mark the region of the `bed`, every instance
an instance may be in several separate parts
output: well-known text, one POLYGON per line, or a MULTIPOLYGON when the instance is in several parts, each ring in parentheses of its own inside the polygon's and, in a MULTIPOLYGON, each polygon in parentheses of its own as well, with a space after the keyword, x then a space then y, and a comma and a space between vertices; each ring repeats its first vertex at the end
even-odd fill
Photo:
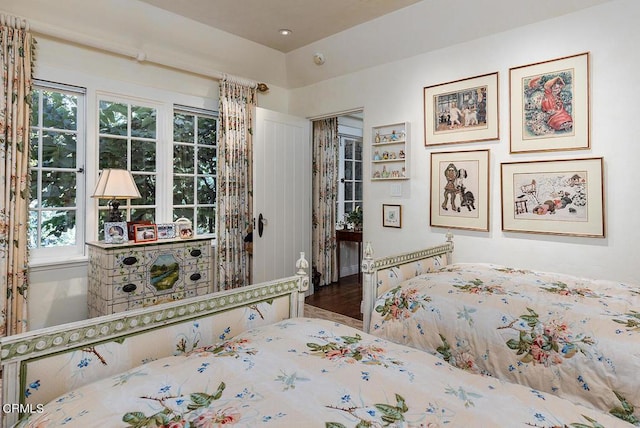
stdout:
POLYGON ((371 313, 364 328, 375 336, 423 350, 463 370, 500 379, 557 395, 615 415, 640 427, 640 411, 635 409, 640 403, 640 287, 611 281, 597 280, 556 273, 543 272, 485 263, 452 263, 451 254, 453 245, 449 236, 450 250, 443 256, 425 258, 413 253, 373 260, 371 251, 365 255, 364 283, 369 299, 364 306, 371 313))
POLYGON ((208 295, 28 333, 0 339, 0 362, 4 371, 3 394, 4 426, 17 422, 19 427, 92 426, 157 427, 292 426, 451 426, 622 427, 631 425, 605 413, 527 387, 469 373, 452 366, 433 355, 333 322, 301 317, 308 278, 305 269, 309 264, 301 258, 296 276, 208 295))

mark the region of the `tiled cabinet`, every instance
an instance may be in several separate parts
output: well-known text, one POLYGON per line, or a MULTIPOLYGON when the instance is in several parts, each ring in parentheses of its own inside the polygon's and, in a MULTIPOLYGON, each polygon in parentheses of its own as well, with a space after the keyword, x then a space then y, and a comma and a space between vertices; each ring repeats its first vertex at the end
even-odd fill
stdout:
POLYGON ((88 278, 88 296, 89 316, 94 317, 154 305, 159 303, 207 294, 213 291, 213 255, 211 239, 194 239, 185 240, 173 239, 142 243, 108 244, 101 242, 88 242, 89 267, 88 278))

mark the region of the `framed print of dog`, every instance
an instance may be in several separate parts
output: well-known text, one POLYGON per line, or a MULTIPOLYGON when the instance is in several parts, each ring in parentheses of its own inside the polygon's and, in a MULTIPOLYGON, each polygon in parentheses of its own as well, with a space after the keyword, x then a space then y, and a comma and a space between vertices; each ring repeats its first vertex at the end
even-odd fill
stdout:
POLYGON ((502 227, 503 231, 590 237, 604 237, 603 157, 566 160, 551 160, 501 163, 502 227))
POLYGON ((424 87, 424 108, 425 146, 493 140, 499 139, 498 90, 498 72, 431 86, 424 87))
POLYGON ((590 149, 589 124, 590 120, 589 105, 589 53, 580 54, 528 65, 510 68, 510 152, 514 153, 590 149))
POLYGON ((475 151, 437 152, 431 153, 431 180, 430 225, 434 227, 441 227, 485 231, 489 231, 489 150, 479 150, 475 151))

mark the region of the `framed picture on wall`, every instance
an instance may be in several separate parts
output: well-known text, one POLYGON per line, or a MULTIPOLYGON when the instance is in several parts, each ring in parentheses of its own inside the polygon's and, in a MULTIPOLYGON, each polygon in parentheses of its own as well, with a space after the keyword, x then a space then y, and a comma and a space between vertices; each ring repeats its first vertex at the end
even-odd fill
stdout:
POLYGON ((430 86, 424 88, 424 106, 425 146, 492 140, 499 139, 498 90, 498 72, 430 86))
POLYGON ((489 231, 489 150, 479 150, 475 151, 437 152, 431 153, 431 180, 430 225, 434 227, 441 227, 485 231, 489 231))
POLYGON ((504 231, 591 237, 604 237, 603 158, 584 158, 586 159, 533 161, 501 163, 502 227, 504 231))
POLYGON ((383 204, 383 226, 388 227, 401 228, 401 205, 383 204))
POLYGON ((586 149, 590 148, 589 128, 589 53, 583 53, 572 56, 516 67, 510 69, 510 152, 515 153, 586 149))

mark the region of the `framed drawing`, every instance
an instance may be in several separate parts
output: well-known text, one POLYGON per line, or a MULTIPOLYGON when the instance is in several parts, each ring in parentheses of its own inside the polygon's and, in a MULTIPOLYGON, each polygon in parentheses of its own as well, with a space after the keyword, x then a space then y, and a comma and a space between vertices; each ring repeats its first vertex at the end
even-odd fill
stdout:
POLYGON ((589 53, 580 54, 528 65, 510 68, 510 120, 511 124, 510 153, 588 149, 590 145, 589 124, 589 53))
POLYGON ((498 72, 426 87, 424 89, 424 106, 425 146, 491 140, 499 139, 498 90, 498 72))
POLYGON ((604 237, 603 158, 584 158, 586 159, 537 161, 505 163, 501 163, 502 223, 502 229, 505 231, 591 237, 604 237))
POLYGON ((158 239, 169 239, 176 238, 176 227, 175 223, 166 223, 162 224, 157 224, 157 227, 158 239))
POLYGON ((431 180, 430 225, 434 227, 441 227, 485 231, 489 231, 489 150, 442 152, 431 153, 431 180))
POLYGON ((388 227, 401 228, 401 205, 397 205, 383 204, 383 226, 388 227))
POLYGON ((128 241, 127 224, 126 222, 104 222, 104 237, 105 243, 109 243, 116 244, 123 243, 128 241))
POLYGON ((157 226, 154 224, 138 224, 134 226, 135 234, 134 233, 135 239, 134 237, 135 242, 142 242, 157 241, 157 226))

